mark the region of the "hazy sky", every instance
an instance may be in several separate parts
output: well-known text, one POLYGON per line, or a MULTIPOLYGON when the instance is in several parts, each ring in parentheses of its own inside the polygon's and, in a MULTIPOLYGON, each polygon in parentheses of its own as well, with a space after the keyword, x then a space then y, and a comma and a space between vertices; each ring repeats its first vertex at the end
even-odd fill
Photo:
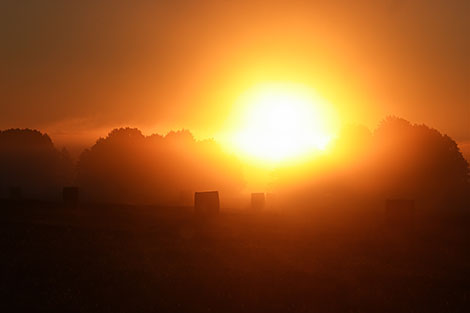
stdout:
POLYGON ((2 0, 0 6, 0 128, 27 127, 45 130, 58 140, 82 140, 104 134, 112 127, 130 125, 147 131, 186 127, 203 136, 211 136, 221 129, 229 117, 235 96, 252 85, 266 80, 294 81, 311 85, 337 109, 345 122, 362 123, 373 129, 386 114, 394 114, 418 123, 425 123, 451 136, 459 142, 470 141, 470 0, 417 1, 253 1, 32 1, 2 0))

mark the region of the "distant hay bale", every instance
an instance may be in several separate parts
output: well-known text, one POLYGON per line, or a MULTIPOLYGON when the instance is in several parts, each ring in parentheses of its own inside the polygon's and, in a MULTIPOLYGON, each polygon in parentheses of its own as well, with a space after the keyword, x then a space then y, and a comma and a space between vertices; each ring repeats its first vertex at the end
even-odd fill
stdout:
POLYGON ((265 198, 265 194, 263 193, 252 193, 251 196, 251 208, 254 210, 261 210, 265 208, 265 202, 266 204, 265 198))
POLYGON ((22 199, 23 196, 22 189, 20 186, 10 186, 9 189, 9 199, 12 200, 18 200, 22 199))
POLYGON ((394 226, 400 227, 408 227, 414 225, 415 215, 415 201, 408 199, 386 199, 386 205, 385 216, 387 224, 394 226))
POLYGON ((62 196, 63 194, 63 200, 66 207, 71 208, 77 208, 79 203, 79 188, 77 187, 65 187, 64 186, 62 196))
POLYGON ((219 195, 218 191, 209 191, 207 192, 195 192, 194 201, 195 214, 205 215, 209 215, 216 214, 220 211, 219 195))

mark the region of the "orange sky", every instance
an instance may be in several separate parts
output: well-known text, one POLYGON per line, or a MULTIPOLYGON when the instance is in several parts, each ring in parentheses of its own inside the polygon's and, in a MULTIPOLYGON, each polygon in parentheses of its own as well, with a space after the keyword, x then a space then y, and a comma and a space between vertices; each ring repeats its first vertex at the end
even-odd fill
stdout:
POLYGON ((384 115, 393 114, 417 123, 425 123, 449 135, 459 142, 470 142, 470 38, 469 1, 340 1, 197 1, 100 1, 80 1, 75 3, 62 1, 3 1, 0 5, 0 95, 0 128, 21 127, 37 128, 49 132, 58 144, 68 141, 88 144, 114 127, 127 125, 141 128, 146 132, 165 132, 172 128, 189 128, 199 137, 218 136, 234 109, 235 98, 253 85, 265 81, 286 81, 307 84, 334 105, 344 123, 361 123, 373 129, 384 115))

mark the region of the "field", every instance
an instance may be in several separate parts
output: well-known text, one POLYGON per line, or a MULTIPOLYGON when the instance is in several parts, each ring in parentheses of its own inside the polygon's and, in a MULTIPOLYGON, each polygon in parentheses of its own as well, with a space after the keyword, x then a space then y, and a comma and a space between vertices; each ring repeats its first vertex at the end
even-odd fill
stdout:
POLYGON ((31 203, 9 203, 4 201, 1 208, 0 231, 0 312, 282 312, 470 312, 470 224, 468 218, 439 222, 423 222, 410 229, 393 228, 385 224, 380 207, 375 212, 347 213, 252 213, 245 211, 226 211, 217 216, 203 219, 192 216, 190 208, 174 208, 83 205, 77 210, 65 209, 59 205, 31 203))

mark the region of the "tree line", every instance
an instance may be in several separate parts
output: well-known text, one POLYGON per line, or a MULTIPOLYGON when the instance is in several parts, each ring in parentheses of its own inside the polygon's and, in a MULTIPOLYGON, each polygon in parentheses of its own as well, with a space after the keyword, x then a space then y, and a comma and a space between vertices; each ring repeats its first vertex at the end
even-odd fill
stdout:
MULTIPOLYGON (((217 190, 227 195, 240 193, 244 189, 243 165, 240 160, 224 151, 214 140, 196 140, 189 130, 172 131, 165 135, 153 134, 145 137, 137 128, 119 128, 111 131, 106 137, 98 139, 94 145, 82 152, 77 161, 73 161, 65 149, 57 149, 48 135, 36 130, 24 129, 12 129, 0 131, 0 187, 4 196, 10 186, 20 186, 26 196, 44 199, 57 198, 63 186, 79 186, 82 199, 89 201, 121 203, 164 204, 177 204, 191 196, 192 192, 199 190, 217 190)), ((273 189, 304 203, 313 203, 329 199, 378 198, 409 198, 416 199, 430 206, 441 207, 469 204, 470 187, 470 170, 455 141, 451 138, 425 125, 413 124, 401 118, 391 116, 384 119, 373 132, 363 126, 348 126, 331 144, 331 154, 315 158, 308 164, 295 168, 284 167, 277 170, 274 175, 273 189)))

